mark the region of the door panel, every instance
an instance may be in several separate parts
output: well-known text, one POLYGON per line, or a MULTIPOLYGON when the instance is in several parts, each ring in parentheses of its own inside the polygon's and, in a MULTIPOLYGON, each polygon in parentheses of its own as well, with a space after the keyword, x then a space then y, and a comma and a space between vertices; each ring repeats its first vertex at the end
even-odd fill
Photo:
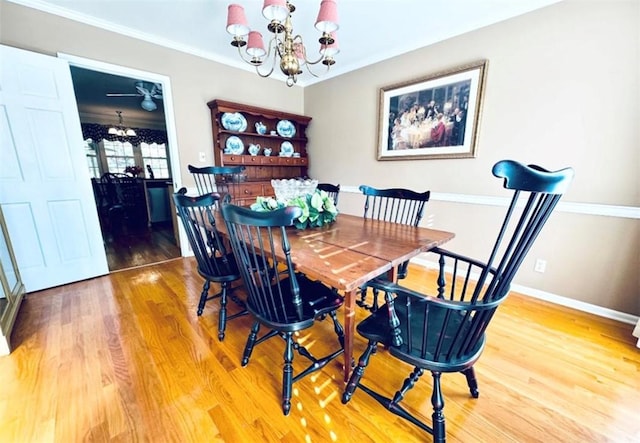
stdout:
POLYGON ((84 155, 82 136, 69 67, 66 61, 0 45, 2 64, 0 80, 0 98, 2 133, 0 140, 0 199, 21 275, 28 292, 39 290, 108 273, 107 263, 89 176, 84 155))

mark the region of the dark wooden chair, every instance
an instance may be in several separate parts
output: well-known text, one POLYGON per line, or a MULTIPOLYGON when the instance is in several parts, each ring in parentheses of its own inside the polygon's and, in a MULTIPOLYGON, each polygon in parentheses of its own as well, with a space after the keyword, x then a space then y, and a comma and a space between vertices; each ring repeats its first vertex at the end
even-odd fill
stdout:
POLYGON ((238 195, 238 185, 242 180, 245 166, 218 166, 196 167, 188 164, 188 170, 193 176, 196 186, 199 195, 208 194, 215 192, 221 194, 229 194, 233 196, 238 195))
MULTIPOLYGON (((549 172, 537 166, 526 166, 511 160, 497 162, 493 169, 494 176, 504 179, 504 188, 515 191, 487 263, 441 249, 432 250, 439 263, 439 273, 432 287, 436 288, 435 294, 424 294, 388 281, 378 280, 370 284, 385 293, 386 304, 359 324, 356 331, 368 340, 368 345, 351 376, 342 398, 343 403, 348 403, 357 387, 370 395, 393 413, 411 422, 432 435, 435 442, 445 442, 444 402, 440 379, 442 373, 461 372, 465 375, 472 397, 477 398, 479 393, 473 366, 480 356, 485 345, 485 331, 496 310, 508 294, 511 282, 532 245, 573 177, 573 170, 569 168, 554 172, 549 172), (378 342, 388 346, 390 355, 414 368, 391 399, 362 384, 362 377, 378 342), (399 405, 425 371, 430 371, 433 379, 431 402, 433 407, 432 421, 430 425, 426 424, 417 412, 413 413, 399 405), (516 208, 519 199, 525 206, 516 208)), ((406 369, 404 363, 397 368, 406 369)))
POLYGON ((94 179, 94 192, 97 198, 99 213, 107 231, 115 235, 119 235, 125 232, 124 227, 133 230, 129 234, 146 226, 148 222, 146 201, 143 180, 123 173, 106 173, 99 179, 94 179))
MULTIPOLYGON (((430 190, 420 193, 412 190, 400 188, 384 189, 378 189, 362 184, 359 188, 365 197, 364 212, 364 218, 374 219, 409 225, 417 227, 423 216, 425 207, 430 197, 430 190)), ((357 302, 359 306, 372 310, 377 309, 378 303, 378 291, 374 288, 372 289, 373 299, 371 306, 367 302, 367 284, 361 287, 361 297, 357 302)), ((407 276, 409 260, 398 266, 397 273, 397 279, 403 279, 407 276)))
POLYGON ((318 183, 317 188, 317 189, 325 191, 333 200, 334 204, 337 208, 338 202, 340 189, 340 185, 338 184, 336 185, 328 183, 318 183))
POLYGON ((216 228, 213 213, 217 208, 220 197, 218 194, 207 194, 196 197, 185 196, 186 189, 183 188, 173 195, 176 210, 186 232, 189 243, 196 259, 198 272, 205 280, 200 297, 197 312, 198 316, 202 315, 206 302, 215 298, 220 298, 220 304, 218 326, 218 337, 221 342, 224 338, 227 320, 247 314, 243 301, 237 298, 232 292, 231 283, 240 279, 240 274, 232 253, 226 249, 222 237, 216 228), (228 316, 227 311, 227 297, 235 302, 241 309, 238 313, 228 316), (219 284, 221 288, 219 293, 209 296, 209 289, 212 282, 219 284))
POLYGON ((302 212, 299 207, 288 207, 268 212, 259 212, 229 204, 223 204, 222 210, 231 244, 248 294, 246 303, 248 311, 255 319, 243 353, 242 365, 247 366, 255 345, 275 336, 281 336, 285 342, 282 397, 282 408, 285 415, 289 414, 291 406, 292 384, 307 375, 320 369, 344 352, 344 336, 343 329, 336 316, 336 310, 344 303, 337 291, 294 271, 289 243, 285 227, 292 225, 302 212), (332 318, 339 345, 339 349, 321 358, 316 358, 304 347, 294 340, 294 333, 312 327, 315 321, 328 316, 332 318), (293 365, 294 349, 302 356, 310 360, 310 365, 294 376, 293 365), (270 331, 257 338, 261 326, 265 326, 270 331), (283 261, 278 255, 286 257, 283 261))

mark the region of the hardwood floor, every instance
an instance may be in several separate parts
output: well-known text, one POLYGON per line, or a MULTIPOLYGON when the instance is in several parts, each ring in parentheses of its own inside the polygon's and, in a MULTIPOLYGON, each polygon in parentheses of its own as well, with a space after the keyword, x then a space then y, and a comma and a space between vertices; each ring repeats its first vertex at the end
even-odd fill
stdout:
POLYGON ((122 270, 160 262, 180 257, 181 253, 174 238, 173 226, 170 221, 165 223, 154 223, 150 228, 145 225, 131 228, 122 228, 114 233, 103 229, 103 236, 108 265, 110 271, 122 270))
MULTIPOLYGON (((430 441, 432 437, 388 412, 361 391, 346 406, 339 402, 343 386, 338 362, 295 384, 293 407, 289 417, 282 416, 280 398, 283 343, 274 339, 257 346, 248 367, 240 367, 240 358, 251 320, 246 316, 229 322, 225 342, 217 341, 217 302, 208 302, 203 317, 196 317, 196 307, 202 282, 191 259, 180 259, 30 294, 22 306, 12 338, 14 353, 0 358, 0 442, 75 442, 79 441, 230 442, 407 442, 430 441)), ((488 329, 488 344, 476 367, 481 398, 471 399, 462 374, 443 374, 447 436, 449 442, 551 442, 640 441, 640 353, 631 334, 633 327, 511 293, 488 329)), ((373 357, 363 382, 378 385, 387 395, 395 392, 411 369, 407 366, 398 374, 389 365, 396 362, 382 349, 373 357)), ((430 418, 430 377, 426 376, 408 395, 407 407, 430 418)), ((313 352, 335 345, 317 338, 334 335, 328 319, 300 337, 313 352)), ((413 266, 405 283, 416 288, 425 271, 413 266)), ((356 338, 356 356, 364 350, 364 340, 356 338)))

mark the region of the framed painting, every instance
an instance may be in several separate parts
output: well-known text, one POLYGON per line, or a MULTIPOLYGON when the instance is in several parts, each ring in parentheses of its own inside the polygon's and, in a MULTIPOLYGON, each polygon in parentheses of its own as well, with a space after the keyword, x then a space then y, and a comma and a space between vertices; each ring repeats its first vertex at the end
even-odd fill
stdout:
POLYGON ((379 139, 377 153, 377 160, 437 159, 452 158, 472 158, 476 156, 476 147, 486 72, 488 61, 482 60, 413 80, 381 88, 379 95, 379 139))

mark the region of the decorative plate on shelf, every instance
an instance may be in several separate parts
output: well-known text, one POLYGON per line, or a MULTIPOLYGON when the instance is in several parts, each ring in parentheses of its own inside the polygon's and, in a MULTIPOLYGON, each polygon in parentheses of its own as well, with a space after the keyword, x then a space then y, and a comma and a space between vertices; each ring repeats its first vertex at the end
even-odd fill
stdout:
POLYGON ((226 113, 222 114, 221 121, 223 127, 227 130, 240 132, 244 132, 247 127, 247 122, 244 116, 238 112, 233 113, 226 113))
POLYGON ((280 156, 285 157, 291 157, 293 154, 294 150, 293 146, 291 142, 285 141, 281 143, 280 152, 280 156))
POLYGON ((232 136, 227 139, 225 146, 224 154, 242 155, 244 151, 244 145, 242 141, 238 136, 232 136))
POLYGON ((288 120, 280 120, 276 126, 276 130, 279 135, 286 138, 290 138, 296 135, 296 131, 295 126, 288 120))

